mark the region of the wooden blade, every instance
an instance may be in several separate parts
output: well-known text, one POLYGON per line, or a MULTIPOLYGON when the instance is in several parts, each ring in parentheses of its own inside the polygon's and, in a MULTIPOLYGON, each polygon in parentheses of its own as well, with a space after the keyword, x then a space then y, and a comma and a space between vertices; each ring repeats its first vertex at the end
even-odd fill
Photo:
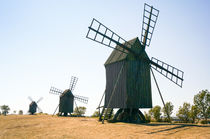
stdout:
POLYGON ((126 46, 131 45, 131 44, 126 41, 118 35, 112 31, 104 25, 95 19, 93 19, 90 26, 87 34, 86 37, 87 38, 102 44, 109 47, 117 50, 124 53, 129 53, 126 51, 129 51, 133 53, 136 53, 129 48, 126 46), (117 45, 123 48, 123 50, 117 49, 115 46, 117 45))
POLYGON ((39 103, 43 98, 42 96, 36 103, 39 103))
POLYGON ((29 95, 28 99, 31 101, 33 101, 33 100, 29 95))
POLYGON ((69 88, 71 91, 72 93, 74 89, 78 80, 78 78, 73 76, 72 75, 69 88))
POLYGON ((157 20, 159 14, 159 10, 156 9, 149 5, 145 3, 144 7, 143 20, 142 26, 141 39, 142 44, 144 47, 145 49, 145 46, 149 46, 152 38, 153 33, 157 20))
POLYGON ((77 100, 86 104, 88 103, 88 98, 86 97, 81 96, 77 95, 74 95, 74 98, 77 100))
POLYGON ((152 58, 150 61, 151 65, 152 65, 151 67, 157 71, 170 80, 179 86, 182 87, 183 81, 183 76, 184 72, 168 64, 157 59, 153 57, 152 58))
POLYGON ((51 87, 49 93, 59 95, 63 93, 63 91, 54 87, 51 87))

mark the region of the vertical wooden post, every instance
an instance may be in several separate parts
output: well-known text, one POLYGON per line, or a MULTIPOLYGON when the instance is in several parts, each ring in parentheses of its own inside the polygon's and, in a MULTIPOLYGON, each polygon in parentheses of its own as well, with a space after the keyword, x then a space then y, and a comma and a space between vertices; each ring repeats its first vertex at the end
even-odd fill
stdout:
POLYGON ((158 85, 155 77, 153 71, 151 67, 151 71, 156 84, 159 94, 161 98, 163 104, 166 111, 167 115, 168 118, 170 123, 171 123, 170 115, 169 114, 167 108, 166 110, 165 102, 164 101, 161 93, 158 85))

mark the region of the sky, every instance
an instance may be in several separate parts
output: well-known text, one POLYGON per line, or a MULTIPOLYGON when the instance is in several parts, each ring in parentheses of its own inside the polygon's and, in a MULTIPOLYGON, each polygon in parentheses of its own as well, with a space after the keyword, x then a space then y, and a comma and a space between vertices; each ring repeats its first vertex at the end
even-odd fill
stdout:
MULTIPOLYGON (((0 0, 0 105, 9 105, 11 112, 22 110, 27 113, 30 102, 28 95, 36 101, 41 97, 44 99, 38 104, 44 113, 52 114, 59 102, 59 96, 48 93, 51 86, 64 90, 69 87, 71 76, 75 76, 79 78, 73 93, 79 95, 88 97, 89 101, 87 105, 77 101, 77 105, 87 107, 87 111, 86 115, 91 115, 96 109, 105 89, 105 70, 104 63, 113 50, 86 38, 87 31, 92 19, 95 18, 126 40, 129 40, 136 37, 140 37, 142 24, 144 3, 152 5, 160 11, 159 15, 150 46, 145 49, 150 58, 154 57, 184 71, 184 80, 182 89, 161 75, 157 72, 154 73, 156 77, 165 102, 171 101, 174 106, 174 116, 179 107, 185 102, 193 104, 193 97, 200 91, 206 89, 210 90, 210 76, 209 72, 210 68, 210 20, 209 16, 210 10, 210 1, 206 0, 183 0, 171 1, 161 0, 157 1, 153 0, 92 0, 88 1, 74 0, 63 0, 59 1, 53 0, 38 0, 34 1, 22 0, 17 1, 15 0, 0 0)), ((151 80, 152 90, 153 106, 158 105, 162 107, 162 103, 153 79, 151 80)), ((141 109, 144 111, 149 109, 141 109)))

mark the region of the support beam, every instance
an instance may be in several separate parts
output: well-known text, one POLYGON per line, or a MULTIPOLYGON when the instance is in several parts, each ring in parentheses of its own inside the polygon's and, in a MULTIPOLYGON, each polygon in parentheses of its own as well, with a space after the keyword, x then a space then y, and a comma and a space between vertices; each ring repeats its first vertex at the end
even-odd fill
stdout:
POLYGON ((152 69, 151 67, 151 71, 156 85, 160 96, 163 104, 166 111, 169 122, 171 123, 171 119, 167 109, 166 110, 165 102, 164 101, 161 93, 157 82, 152 69))

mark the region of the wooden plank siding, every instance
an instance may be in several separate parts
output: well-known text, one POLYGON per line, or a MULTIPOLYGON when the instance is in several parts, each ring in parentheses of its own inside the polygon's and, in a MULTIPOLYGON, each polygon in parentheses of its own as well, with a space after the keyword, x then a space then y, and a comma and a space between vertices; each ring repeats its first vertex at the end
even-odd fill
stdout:
MULTIPOLYGON (((103 106, 107 107, 113 89, 119 72, 124 62, 124 68, 121 75, 118 83, 116 87, 116 91, 114 93, 112 100, 110 104, 110 108, 151 108, 152 106, 151 84, 150 71, 150 64, 146 62, 141 59, 134 57, 132 53, 125 54, 114 49, 110 56, 107 60, 105 64, 106 72, 106 82, 105 101, 105 105, 103 106)), ((142 47, 138 38, 133 39, 128 42, 132 44, 131 49, 132 49, 139 53, 142 52, 142 57, 147 58, 149 58, 148 57, 145 51, 142 51, 142 47)))
MULTIPOLYGON (((112 101, 110 103, 110 108, 126 108, 126 100, 127 96, 126 91, 126 70, 125 65, 124 67, 121 74, 118 82, 116 88, 116 92, 115 90, 114 94, 112 98, 112 101)), ((107 65, 106 68, 106 83, 105 100, 105 105, 104 105, 106 108, 108 104, 111 96, 112 91, 114 87, 115 83, 117 79, 118 73, 119 73, 122 66, 125 61, 120 61, 122 62, 119 62, 107 65)))
POLYGON ((59 112, 61 112, 72 113, 73 111, 74 101, 74 97, 70 90, 68 89, 63 92, 63 93, 60 97, 59 108, 59 112))

